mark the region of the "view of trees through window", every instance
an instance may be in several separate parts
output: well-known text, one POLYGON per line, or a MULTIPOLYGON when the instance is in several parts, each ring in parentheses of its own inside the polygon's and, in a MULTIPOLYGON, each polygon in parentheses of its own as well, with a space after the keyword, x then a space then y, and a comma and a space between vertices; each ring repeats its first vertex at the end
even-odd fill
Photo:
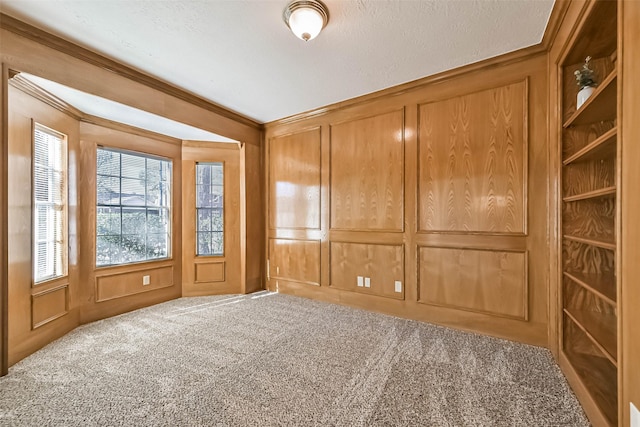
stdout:
POLYGON ((171 162, 166 159, 135 153, 99 148, 97 152, 97 178, 96 265, 100 266, 130 263, 170 257, 170 226, 171 222, 170 205, 171 162))
POLYGON ((66 275, 67 247, 66 209, 67 201, 67 161, 66 136, 36 123, 34 131, 33 196, 33 235, 34 239, 33 252, 33 264, 34 282, 41 282, 66 275))
POLYGON ((197 227, 196 254, 200 256, 215 255, 224 255, 224 172, 223 163, 218 162, 216 163, 200 163, 196 164, 196 205, 197 227))

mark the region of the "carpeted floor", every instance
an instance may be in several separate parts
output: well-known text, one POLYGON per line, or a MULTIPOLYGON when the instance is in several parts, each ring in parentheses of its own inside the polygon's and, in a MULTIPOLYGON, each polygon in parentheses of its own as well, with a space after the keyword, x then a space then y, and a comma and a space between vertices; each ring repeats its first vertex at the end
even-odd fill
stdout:
POLYGON ((290 296, 265 292, 247 296, 184 298, 83 326, 10 368, 9 375, 0 379, 0 425, 5 426, 371 426, 589 426, 588 422, 548 350, 426 324, 290 296))

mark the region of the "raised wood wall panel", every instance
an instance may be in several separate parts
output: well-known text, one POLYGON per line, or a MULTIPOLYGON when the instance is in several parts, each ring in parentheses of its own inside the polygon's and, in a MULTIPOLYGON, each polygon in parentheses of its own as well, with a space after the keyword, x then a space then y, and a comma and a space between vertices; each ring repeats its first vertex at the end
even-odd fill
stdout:
POLYGON ((31 309, 32 325, 32 329, 36 329, 65 315, 69 312, 69 286, 66 284, 59 287, 32 295, 32 305, 31 309))
POLYGON ((136 267, 130 267, 131 271, 104 274, 99 271, 96 274, 95 283, 96 293, 96 302, 101 302, 145 292, 173 286, 174 284, 174 274, 172 265, 148 268, 150 267, 145 267, 139 270, 132 270, 136 267), (143 285, 143 276, 150 276, 150 285, 143 285))
POLYGON ((189 142, 185 141, 182 145, 182 184, 183 192, 182 205, 183 213, 181 226, 182 230, 182 263, 183 269, 181 285, 183 296, 213 295, 228 293, 240 293, 245 291, 246 272, 241 271, 247 266, 245 257, 243 267, 242 250, 247 247, 242 243, 243 235, 246 239, 247 221, 257 219, 246 217, 243 231, 242 208, 247 206, 247 201, 242 199, 247 193, 242 194, 241 175, 241 157, 244 153, 237 144, 219 143, 189 142), (224 255, 212 257, 196 255, 196 175, 195 170, 197 162, 224 162, 224 255), (224 269, 222 280, 220 280, 220 266, 213 266, 214 263, 222 263, 224 269), (211 274, 211 280, 204 279, 211 274), (205 276, 198 277, 199 272, 205 276))
MULTIPOLYGON (((544 54, 492 69, 482 70, 423 87, 418 87, 387 97, 375 97, 371 100, 313 115, 267 126, 267 171, 273 159, 269 145, 274 138, 320 128, 321 140, 321 209, 319 230, 272 228, 266 231, 267 239, 316 240, 320 242, 320 287, 274 277, 273 260, 269 254, 271 278, 268 282, 268 289, 335 302, 522 341, 537 345, 548 345, 547 315, 548 293, 548 169, 547 123, 548 117, 547 59, 544 54), (510 148, 495 155, 496 162, 509 163, 504 158, 511 156, 516 162, 510 170, 518 169, 519 212, 508 228, 485 231, 460 230, 448 231, 420 229, 421 202, 425 194, 420 175, 421 133, 423 106, 431 104, 444 105, 444 101, 482 94, 496 94, 497 105, 502 109, 494 120, 491 114, 478 113, 473 120, 476 129, 502 127, 503 136, 507 134, 506 122, 520 126, 518 155, 510 148), (493 294, 490 308, 502 313, 498 315, 458 307, 419 303, 419 247, 431 247, 526 254, 526 276, 519 281, 528 284, 513 313, 500 307, 501 295, 493 294), (386 280, 385 296, 356 287, 359 273, 349 272, 344 280, 335 281, 344 267, 336 262, 336 244, 403 248, 403 294, 400 300, 393 288, 394 281, 386 280), (395 128, 402 139, 389 154, 371 153, 363 135, 367 131, 392 135, 395 128), (376 209, 387 206, 386 196, 395 212, 387 225, 370 220, 381 218, 377 211, 363 208, 363 218, 356 218, 353 202, 366 207, 367 199, 376 200, 376 209), (372 158, 389 161, 396 152, 404 158, 396 167, 380 166, 361 172, 372 158), (392 176, 400 178, 390 187, 389 194, 371 191, 378 181, 392 176), (518 100, 519 113, 502 107, 514 99, 518 100), (374 126, 394 117, 381 131, 374 126)), ((396 258, 388 257, 379 261, 380 269, 390 269, 396 258)), ((496 188, 513 197, 515 193, 505 190, 504 179, 500 178, 496 188)), ((465 191, 455 194, 454 203, 464 205, 465 191)), ((474 111, 489 108, 474 101, 474 111)), ((363 261, 371 257, 362 252, 363 261)), ((503 225, 494 214, 496 224, 503 225)))
POLYGON ((269 188, 270 228, 309 229, 320 229, 321 147, 321 133, 319 128, 297 133, 273 138, 269 146, 271 162, 269 168, 269 188))
POLYGON ((267 217, 265 200, 267 197, 264 191, 264 145, 244 144, 244 172, 241 171, 241 181, 244 185, 244 191, 246 223, 246 233, 240 237, 241 247, 245 257, 244 267, 245 275, 243 292, 248 293, 254 292, 264 289, 265 269, 265 221, 267 217))
POLYGON ((330 246, 331 286, 333 288, 381 296, 396 299, 404 299, 405 276, 404 271, 404 245, 362 244, 358 244, 343 242, 331 242, 330 246), (370 279, 370 287, 358 287, 357 276, 370 279), (401 292, 395 292, 395 281, 403 283, 401 292))
POLYGON ((331 125, 331 167, 331 228, 347 230, 404 231, 404 109, 370 117, 331 125))
POLYGON ((490 315, 511 317, 523 320, 528 319, 528 293, 527 254, 523 252, 508 252, 488 250, 477 250, 423 247, 419 249, 419 290, 420 302, 485 313, 490 315))
POLYGON ((194 283, 200 283, 225 282, 225 262, 215 262, 199 262, 195 263, 195 276, 194 283))
POLYGON ((419 231, 507 233, 526 233, 527 134, 527 82, 523 81, 505 86, 435 102, 419 105, 419 231))
POLYGON ((276 279, 318 285, 320 284, 321 249, 319 241, 305 240, 269 239, 270 276, 276 279))
POLYGON ((80 198, 78 193, 79 167, 78 161, 79 139, 79 125, 78 121, 14 87, 9 85, 8 144, 8 170, 9 184, 7 221, 9 225, 8 258, 8 276, 9 364, 13 364, 79 325, 80 300, 79 259, 79 233, 83 218, 78 217, 80 198), (67 135, 68 165, 68 275, 60 279, 37 284, 33 284, 32 251, 32 166, 33 127, 36 122, 67 135), (64 307, 59 306, 61 291, 54 292, 62 284, 66 285, 64 307))
POLYGON ((83 286, 79 289, 83 303, 79 322, 84 323, 108 317, 176 298, 181 295, 182 255, 182 193, 181 178, 182 172, 181 147, 177 141, 154 138, 151 134, 144 136, 127 132, 119 127, 117 129, 85 122, 80 122, 80 149, 79 164, 82 172, 79 176, 79 196, 82 201, 78 217, 82 219, 80 235, 80 276, 83 286), (96 150, 99 145, 105 147, 144 153, 167 158, 172 162, 171 203, 172 220, 171 225, 171 256, 166 260, 96 268, 95 252, 96 234, 96 150), (108 278, 114 275, 126 278, 121 285, 113 284, 108 278), (145 275, 150 275, 152 285, 142 287, 142 269, 145 275))

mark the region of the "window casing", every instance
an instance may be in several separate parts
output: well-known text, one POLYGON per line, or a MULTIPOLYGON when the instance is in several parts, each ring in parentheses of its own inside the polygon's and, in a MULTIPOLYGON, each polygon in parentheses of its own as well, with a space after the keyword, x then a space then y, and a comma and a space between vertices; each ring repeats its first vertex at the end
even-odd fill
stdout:
POLYGON ((196 163, 196 256, 224 256, 224 165, 220 162, 210 162, 208 163, 196 163))
POLYGON ((167 258, 171 257, 171 185, 172 165, 169 159, 137 153, 98 147, 97 152, 97 170, 96 185, 97 189, 96 232, 96 267, 126 264, 167 258))
POLYGON ((68 198, 67 169, 67 137, 63 134, 36 123, 33 132, 33 269, 34 284, 61 277, 67 274, 68 233, 67 228, 67 202, 68 198))

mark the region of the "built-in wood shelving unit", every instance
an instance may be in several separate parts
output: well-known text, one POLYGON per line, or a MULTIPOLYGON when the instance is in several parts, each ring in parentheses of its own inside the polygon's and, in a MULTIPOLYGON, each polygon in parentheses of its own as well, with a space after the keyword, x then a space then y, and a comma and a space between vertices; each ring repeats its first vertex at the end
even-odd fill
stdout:
POLYGON ((617 117, 618 90, 617 47, 617 2, 593 1, 590 6, 560 65, 563 78, 559 89, 562 93, 562 166, 561 175, 562 249, 561 253, 562 281, 561 351, 572 372, 568 379, 579 382, 574 387, 594 425, 616 426, 618 422, 618 286, 616 274, 618 237, 619 171, 617 165, 619 151, 617 117), (581 67, 587 55, 592 57, 591 63, 599 83, 595 91, 580 108, 576 108, 577 87, 573 72, 581 67))
POLYGON ((579 194, 571 196, 565 197, 563 199, 564 202, 568 202, 577 201, 610 196, 615 197, 616 193, 616 186, 611 186, 605 188, 594 190, 579 194))
POLYGON ((615 307, 617 298, 615 290, 616 290, 616 279, 613 273, 592 274, 572 271, 563 271, 564 276, 570 279, 575 283, 585 288, 586 290, 595 294, 605 302, 615 307))

